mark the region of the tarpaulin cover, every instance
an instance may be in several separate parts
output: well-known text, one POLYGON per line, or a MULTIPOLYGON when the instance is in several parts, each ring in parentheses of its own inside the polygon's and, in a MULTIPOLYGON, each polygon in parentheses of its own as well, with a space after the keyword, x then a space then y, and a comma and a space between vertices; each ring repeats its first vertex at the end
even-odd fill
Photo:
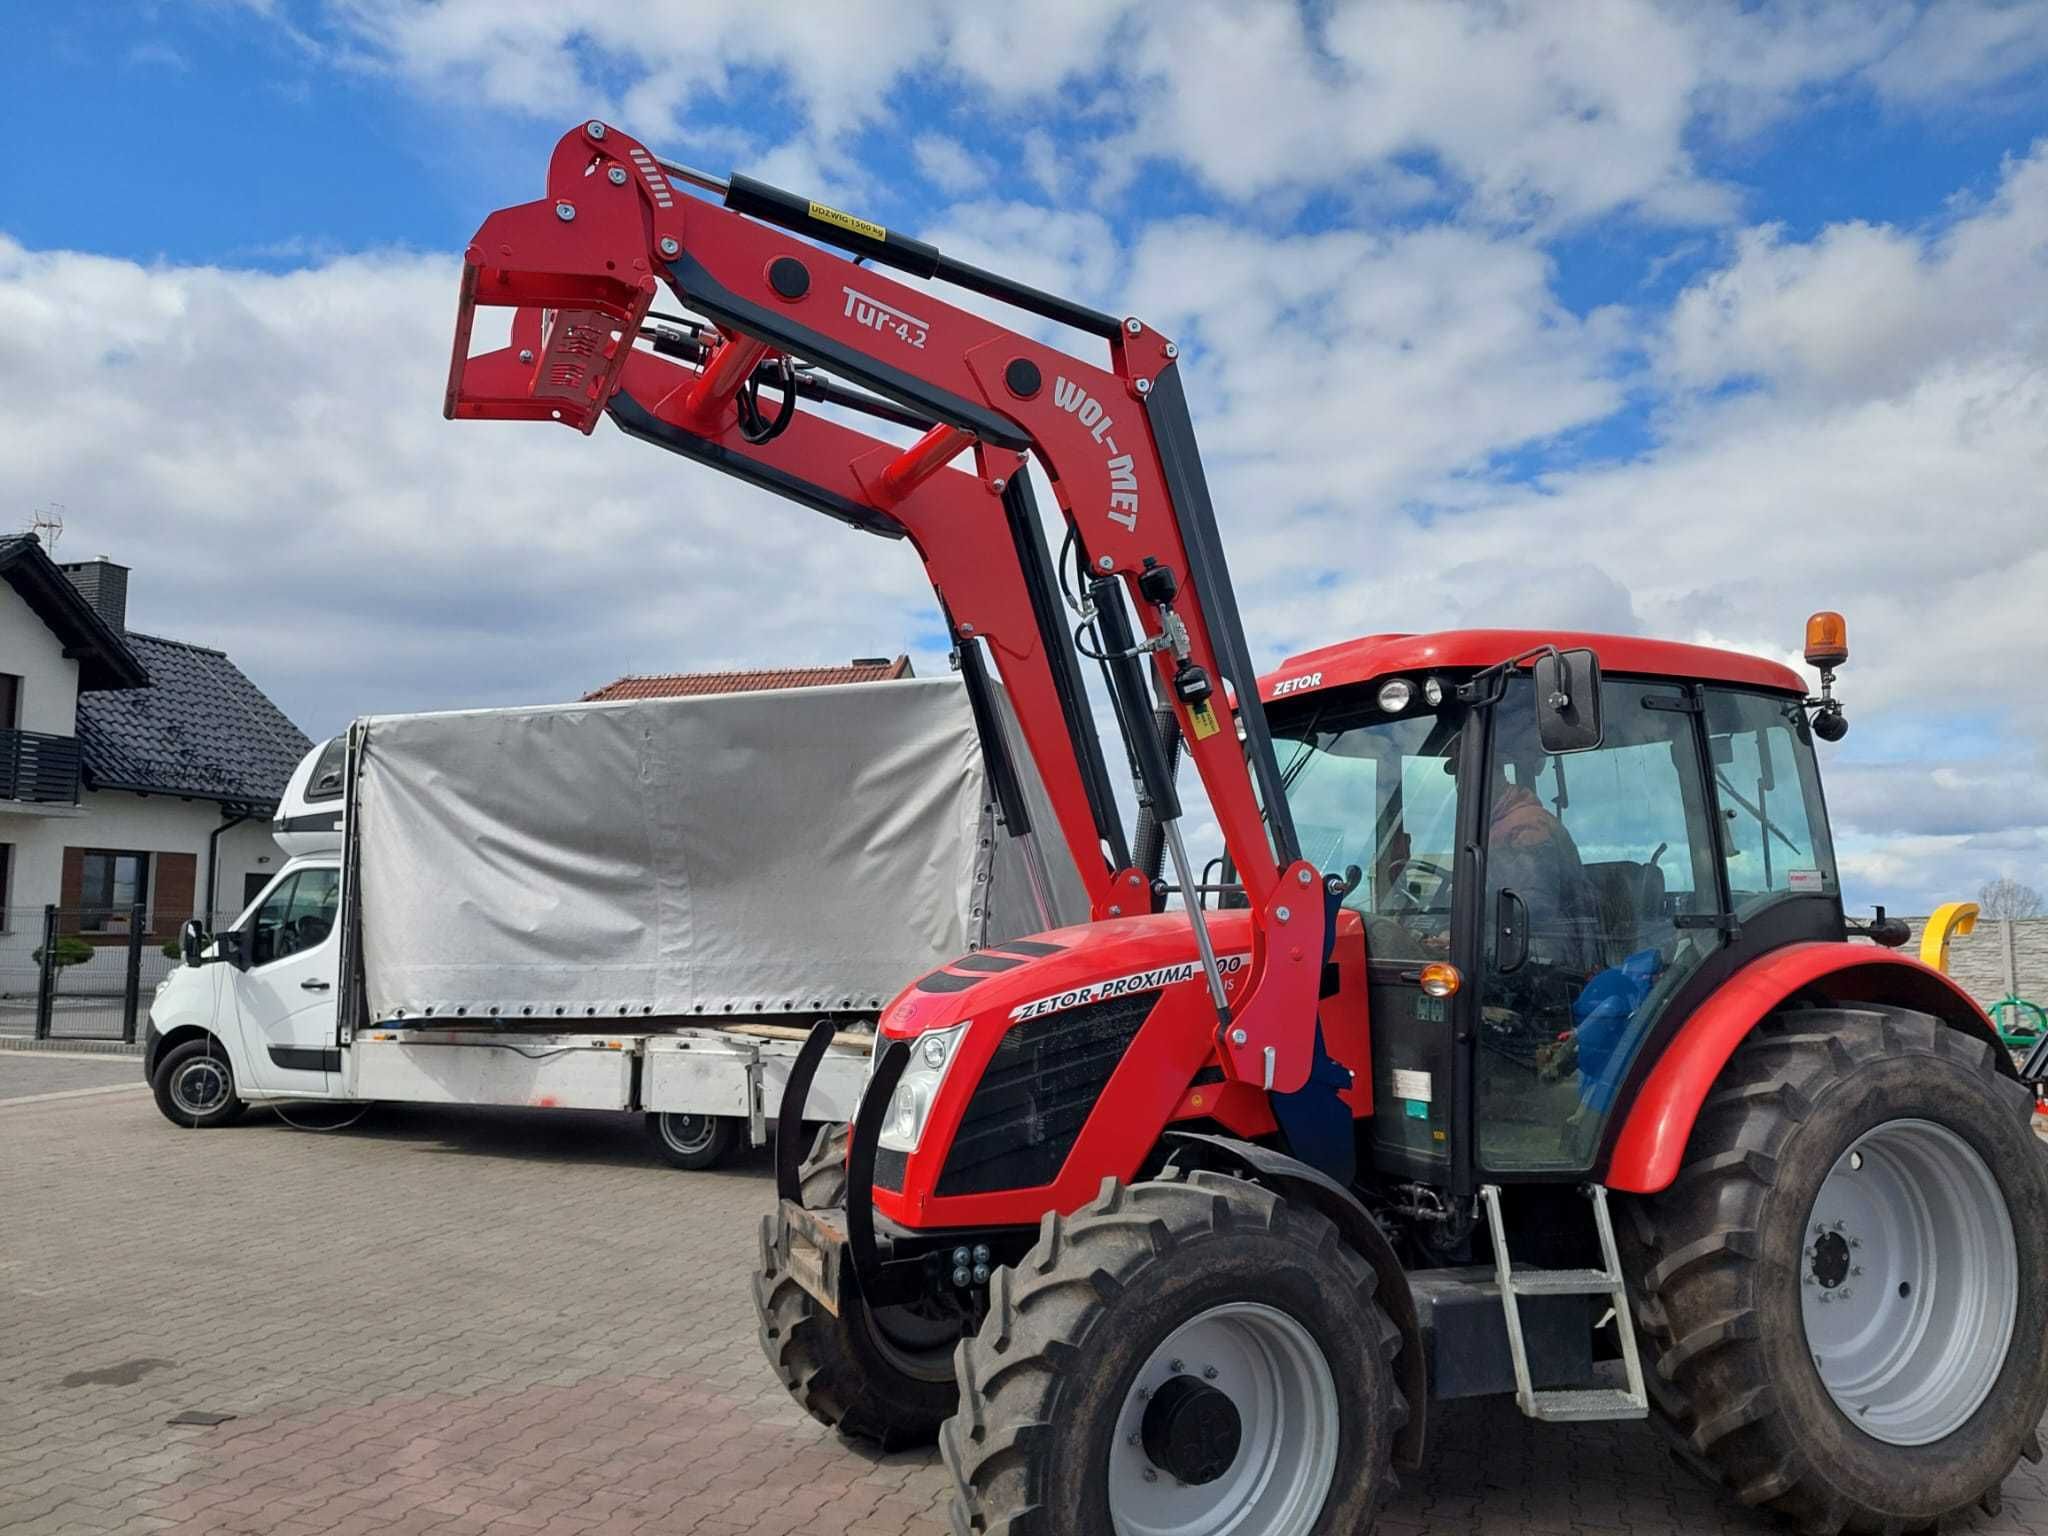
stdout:
POLYGON ((1022 844, 998 823, 964 685, 952 677, 701 697, 374 718, 360 724, 352 857, 371 1019, 630 1017, 872 1010, 914 978, 981 943, 1086 918, 1086 902, 1027 756, 1017 753, 1037 836, 1022 844), (1050 911, 1040 915, 1032 874, 1038 875, 1050 911))

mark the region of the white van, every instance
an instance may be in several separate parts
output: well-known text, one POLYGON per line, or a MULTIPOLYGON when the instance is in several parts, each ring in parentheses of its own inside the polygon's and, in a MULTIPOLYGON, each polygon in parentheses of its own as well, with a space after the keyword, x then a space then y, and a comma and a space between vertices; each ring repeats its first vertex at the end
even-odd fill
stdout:
POLYGON ((215 936, 188 924, 185 963, 164 979, 150 1008, 144 1066, 164 1115, 183 1127, 219 1126, 262 1100, 395 1101, 639 1112, 660 1151, 679 1167, 710 1167, 742 1144, 761 1144, 798 1049, 820 1019, 836 1026, 806 1102, 820 1119, 849 1118, 865 1078, 874 1017, 896 989, 969 949, 1086 915, 1062 842, 1028 834, 1044 793, 1006 738, 986 757, 962 681, 940 678, 703 697, 368 718, 309 754, 294 773, 272 828, 289 861, 235 922, 215 936), (930 899, 930 870, 957 873, 952 899, 930 899))

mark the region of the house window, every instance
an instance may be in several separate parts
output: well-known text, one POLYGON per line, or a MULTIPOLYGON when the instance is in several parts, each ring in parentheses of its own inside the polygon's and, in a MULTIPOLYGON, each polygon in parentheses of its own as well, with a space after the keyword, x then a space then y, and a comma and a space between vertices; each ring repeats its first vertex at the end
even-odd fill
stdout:
POLYGON ((15 926, 11 920, 10 903, 11 871, 14 848, 12 844, 0 844, 0 932, 5 932, 15 926))
POLYGON ((19 675, 0 673, 0 729, 15 729, 19 720, 19 703, 22 679, 19 675))
POLYGON ((131 907, 148 899, 149 854, 137 852, 85 850, 81 862, 80 929, 87 933, 126 933, 131 907))

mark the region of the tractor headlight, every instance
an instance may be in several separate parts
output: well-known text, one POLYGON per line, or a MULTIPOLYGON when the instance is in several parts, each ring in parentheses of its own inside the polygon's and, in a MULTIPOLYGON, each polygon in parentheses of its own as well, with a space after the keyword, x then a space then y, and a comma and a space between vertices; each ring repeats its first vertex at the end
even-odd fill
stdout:
POLYGON ((968 1026, 964 1023, 948 1029, 929 1031, 911 1042, 911 1057, 889 1103, 879 1140, 880 1146, 905 1153, 917 1150, 940 1087, 957 1053, 958 1045, 968 1026))

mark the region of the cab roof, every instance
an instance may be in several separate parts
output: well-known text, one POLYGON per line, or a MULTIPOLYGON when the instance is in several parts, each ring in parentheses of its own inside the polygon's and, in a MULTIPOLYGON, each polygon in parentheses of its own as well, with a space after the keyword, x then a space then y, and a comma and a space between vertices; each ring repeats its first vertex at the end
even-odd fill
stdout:
POLYGON ((1808 686, 1799 673, 1780 663, 1746 653, 1663 640, 1579 632, 1514 629, 1469 629, 1425 634, 1389 633, 1358 638, 1293 656, 1259 680, 1260 699, 1270 702, 1283 683, 1289 696, 1397 674, 1421 676, 1431 672, 1480 669, 1546 644, 1565 649, 1591 648, 1605 672, 1721 683, 1804 695, 1808 686))

